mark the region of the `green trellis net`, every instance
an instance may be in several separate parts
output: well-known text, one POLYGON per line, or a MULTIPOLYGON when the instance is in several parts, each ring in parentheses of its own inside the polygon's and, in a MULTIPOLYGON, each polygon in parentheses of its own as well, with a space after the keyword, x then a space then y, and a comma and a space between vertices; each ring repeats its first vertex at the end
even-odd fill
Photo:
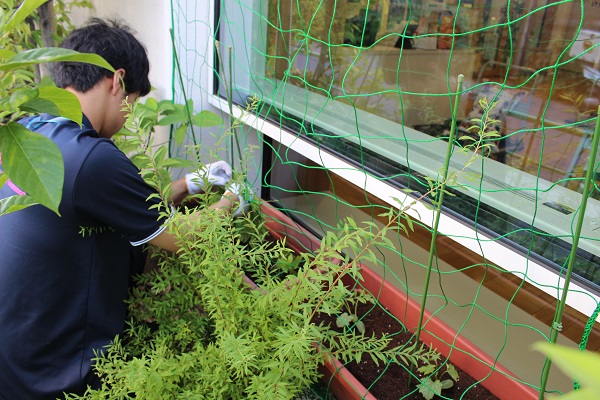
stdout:
MULTIPOLYGON (((553 368, 547 386, 542 369, 546 358, 530 350, 533 342, 552 340, 553 329, 561 331, 557 341, 597 351, 600 347, 597 319, 600 282, 599 238, 597 228, 600 224, 600 190, 591 146, 600 94, 600 11, 593 1, 407 0, 219 0, 208 8, 204 2, 172 0, 174 59, 174 98, 178 103, 192 99, 197 110, 211 108, 219 101, 224 117, 255 99, 254 107, 247 111, 251 125, 238 126, 222 157, 248 172, 248 180, 268 199, 318 236, 337 228, 337 222, 349 215, 358 221, 382 222, 380 215, 398 204, 389 199, 406 189, 423 194, 429 189, 428 180, 440 178, 451 131, 456 130, 448 170, 460 172, 466 163, 457 150, 465 146, 484 120, 499 136, 486 139, 485 158, 478 158, 464 173, 471 176, 449 185, 441 216, 453 229, 442 228, 430 253, 433 218, 426 213, 413 215, 415 231, 393 236, 394 248, 379 248, 379 260, 372 268, 421 304, 426 293, 426 308, 487 353, 493 361, 487 370, 501 364, 534 391, 563 392, 573 387, 572 382, 553 368), (561 303, 565 274, 572 272, 574 286, 568 288, 578 301, 561 303), (579 227, 577 218, 585 202, 588 208, 579 227), (565 306, 563 315, 556 321, 557 302, 565 306), (457 84, 459 75, 465 76, 461 88, 457 84), (431 267, 432 279, 428 284, 427 268, 431 267), (242 154, 257 145, 248 158, 242 154), (577 251, 571 251, 573 241, 578 243, 577 251), (455 107, 456 126, 451 125, 455 107)), ((219 131, 203 132, 192 139, 210 149, 219 131)), ((375 394, 384 371, 368 388, 375 394)), ((173 153, 183 151, 172 144, 173 153)))

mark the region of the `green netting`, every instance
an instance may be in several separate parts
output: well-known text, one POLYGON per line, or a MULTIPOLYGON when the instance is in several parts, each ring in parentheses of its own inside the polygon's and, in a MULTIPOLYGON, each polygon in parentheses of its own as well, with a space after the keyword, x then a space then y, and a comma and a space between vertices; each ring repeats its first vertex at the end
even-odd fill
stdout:
MULTIPOLYGON (((593 2, 463 0, 427 1, 216 0, 210 9, 195 1, 173 0, 174 98, 178 103, 192 99, 196 109, 212 109, 219 103, 224 116, 244 109, 253 98, 255 107, 246 111, 249 125, 239 125, 220 154, 248 174, 248 179, 265 199, 273 202, 319 237, 338 228, 337 222, 346 217, 383 224, 381 214, 401 206, 389 197, 399 197, 408 188, 414 198, 430 193, 430 181, 442 181, 445 171, 459 176, 446 182, 448 194, 443 200, 439 235, 430 249, 437 214, 423 207, 410 214, 415 232, 391 234, 392 246, 377 247, 378 260, 371 266, 379 273, 481 349, 534 391, 567 392, 573 383, 554 368, 547 383, 544 357, 530 349, 535 341, 553 341, 598 350, 597 312, 600 281, 599 240, 600 198, 592 139, 600 96, 598 9, 593 2), (487 122, 486 130, 499 133, 483 140, 479 159, 461 151, 487 122), (565 275, 572 300, 565 303, 565 275), (249 158, 242 154, 257 144, 249 158), (449 163, 443 156, 450 149, 449 163)), ((218 130, 189 133, 189 143, 201 143, 205 155, 218 140, 218 130)), ((423 201, 435 206, 440 199, 429 195, 423 201)), ((171 152, 181 154, 182 148, 172 145, 171 152)))

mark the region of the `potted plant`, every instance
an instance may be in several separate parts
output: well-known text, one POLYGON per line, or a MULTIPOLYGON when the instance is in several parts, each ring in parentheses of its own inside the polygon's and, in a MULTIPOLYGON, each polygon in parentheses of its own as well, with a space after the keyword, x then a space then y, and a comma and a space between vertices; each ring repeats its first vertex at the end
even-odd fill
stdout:
MULTIPOLYGON (((138 397, 155 398, 189 397, 196 398, 292 398, 317 380, 324 356, 347 360, 370 356, 380 359, 416 364, 419 359, 429 360, 430 352, 424 347, 405 349, 386 348, 389 339, 366 337, 355 332, 338 332, 325 325, 315 325, 311 318, 318 312, 337 314, 344 308, 366 299, 366 294, 348 290, 344 285, 332 284, 345 275, 357 275, 361 272, 342 254, 344 248, 357 246, 373 234, 367 230, 354 230, 349 222, 341 235, 327 235, 313 254, 305 251, 318 245, 303 234, 295 240, 285 232, 295 226, 272 217, 274 210, 256 200, 245 217, 236 217, 203 207, 198 218, 189 218, 190 208, 183 206, 171 219, 170 229, 180 240, 181 251, 176 255, 156 251, 159 266, 139 278, 129 300, 130 324, 125 333, 96 358, 96 370, 103 378, 103 388, 88 391, 86 397, 125 398, 134 394, 138 397), (246 274, 252 277, 261 290, 248 290, 246 274), (315 352, 315 344, 319 345, 320 352, 315 352)), ((176 107, 151 100, 150 104, 132 106, 126 126, 135 131, 131 138, 120 143, 140 168, 142 175, 164 200, 167 214, 170 183, 165 168, 186 163, 169 158, 163 148, 154 149, 152 131, 162 118, 176 119, 176 107)), ((211 202, 219 193, 208 193, 195 196, 197 203, 211 202)), ((235 174, 233 180, 241 180, 244 176, 235 174)))
POLYGON ((0 24, 3 34, 0 38, 0 150, 1 156, 0 187, 5 184, 14 185, 18 194, 4 199, 0 200, 0 216, 16 211, 37 203, 44 205, 56 213, 61 199, 63 179, 63 166, 62 157, 58 147, 45 137, 33 133, 16 121, 31 113, 48 113, 68 118, 79 123, 82 119, 81 107, 75 95, 46 82, 36 84, 32 67, 39 64, 60 61, 87 62, 114 71, 106 61, 96 54, 84 54, 66 49, 50 47, 22 50, 28 46, 27 42, 31 33, 26 19, 47 0, 23 0, 15 10, 13 2, 3 2, 0 17, 0 24))
MULTIPOLYGON (((488 355, 438 318, 426 311, 422 341, 445 357, 455 366, 466 372, 476 380, 481 380, 482 385, 499 398, 536 399, 538 395, 535 390, 516 379, 512 373, 496 362, 488 355)), ((371 294, 381 306, 403 323, 408 331, 414 331, 419 321, 420 305, 405 292, 396 287, 367 265, 360 265, 361 279, 358 283, 349 276, 343 280, 347 287, 361 288, 371 294)), ((267 227, 274 237, 286 238, 288 244, 296 251, 315 251, 320 245, 319 239, 285 214, 267 203, 262 203, 261 210, 267 217, 267 227)), ((334 358, 327 358, 320 369, 325 383, 338 399, 377 399, 340 361, 334 358)))
MULTIPOLYGON (((172 218, 171 231, 180 238, 181 251, 176 255, 158 252, 158 267, 140 277, 129 301, 131 321, 126 332, 96 358, 96 370, 103 378, 103 388, 86 392, 88 398, 126 398, 133 394, 141 398, 292 398, 314 382, 323 373, 335 377, 329 387, 342 398, 355 394, 362 398, 370 394, 342 370, 342 364, 368 357, 383 364, 402 364, 413 370, 435 364, 440 353, 449 355, 452 362, 474 371, 476 380, 491 372, 490 381, 494 382, 503 375, 498 368, 481 373, 471 357, 461 353, 467 351, 486 361, 490 360, 461 338, 443 336, 446 326, 425 314, 427 322, 421 325, 423 310, 361 263, 377 261, 372 246, 389 245, 385 232, 413 224, 404 212, 412 203, 398 211, 392 210, 388 213, 389 222, 382 230, 371 224, 360 228, 351 218, 343 222, 338 233, 329 232, 320 242, 276 209, 261 201, 254 201, 252 210, 245 217, 237 218, 204 207, 200 218, 189 218, 185 207, 172 218), (401 304, 412 312, 397 313, 407 327, 413 327, 417 313, 423 341, 433 343, 433 348, 418 342, 390 347, 390 337, 366 336, 356 316, 345 311, 373 301, 393 309, 401 304), (335 315, 338 327, 351 323, 351 329, 336 330, 333 325, 317 322, 318 315, 335 315), (403 300, 393 299, 392 294, 401 296, 403 300)), ((165 202, 164 213, 169 212, 169 181, 166 168, 187 163, 170 159, 162 148, 154 151, 152 133, 160 118, 178 119, 173 115, 177 107, 151 102, 150 107, 139 104, 133 106, 127 126, 136 132, 124 148, 131 152, 147 182, 155 187, 165 202)), ((423 393, 433 396, 432 383, 444 385, 432 372, 419 381, 423 393)), ((444 182, 456 177, 443 177, 442 184, 431 182, 431 190, 420 198, 435 192, 444 193, 444 182)), ((196 196, 197 201, 209 203, 218 192, 196 196)), ((512 393, 527 394, 527 390, 515 389, 512 393)), ((244 179, 241 173, 234 180, 244 179)))
MULTIPOLYGON (((512 373, 496 362, 488 355, 443 322, 426 311, 425 316, 426 322, 421 340, 449 359, 453 365, 463 370, 477 380, 493 394, 500 398, 529 399, 538 399, 537 391, 519 381, 512 373)), ((370 268, 363 265, 361 269, 362 281, 358 283, 359 287, 374 295, 382 306, 402 322, 409 331, 414 331, 419 320, 420 305, 408 296, 406 292, 401 291, 370 268)), ((344 399, 376 399, 340 362, 326 363, 323 372, 326 380, 333 379, 331 387, 335 395, 344 399)))
POLYGON ((138 397, 172 398, 176 397, 292 399, 316 381, 323 358, 334 357, 345 361, 370 356, 385 360, 391 359, 416 363, 416 359, 429 359, 428 349, 386 349, 388 339, 367 337, 354 332, 337 332, 325 325, 316 325, 310 321, 314 311, 337 314, 349 304, 365 299, 365 295, 331 283, 339 274, 353 274, 352 270, 331 261, 340 248, 356 238, 333 238, 326 244, 340 243, 335 250, 321 250, 313 254, 303 253, 299 255, 302 266, 290 270, 279 279, 276 272, 286 263, 297 265, 295 256, 282 240, 268 241, 261 223, 250 217, 234 220, 217 211, 205 208, 198 221, 192 222, 183 215, 175 218, 174 232, 187 231, 181 242, 182 250, 177 256, 162 253, 158 267, 140 278, 129 302, 132 322, 123 337, 117 339, 96 361, 96 369, 104 378, 102 389, 88 392, 87 397, 122 398, 134 394, 138 397), (260 290, 248 290, 244 272, 253 276, 260 290), (315 342, 320 344, 320 353, 314 350, 315 342), (328 273, 318 272, 317 268, 328 268, 328 273))
MULTIPOLYGON (((455 365, 479 381, 492 393, 502 398, 537 399, 537 393, 534 389, 514 378, 512 374, 486 354, 440 320, 424 309, 424 304, 419 305, 405 293, 394 286, 368 267, 361 265, 361 281, 356 281, 347 276, 343 279, 348 287, 358 286, 369 293, 389 312, 402 322, 407 330, 417 332, 416 337, 438 351, 455 365)), ((479 153, 485 153, 490 145, 486 143, 486 139, 494 139, 498 134, 492 127, 497 121, 485 117, 474 121, 471 130, 477 135, 464 136, 460 138, 473 144, 465 150, 472 152, 462 171, 450 175, 447 167, 442 169, 442 177, 438 183, 428 178, 430 191, 420 197, 418 201, 431 194, 436 195, 433 204, 439 214, 446 184, 450 182, 457 183, 457 178, 476 158, 479 153)), ((375 398, 338 360, 330 359, 322 369, 326 381, 330 382, 332 391, 341 398, 375 398)), ((409 228, 412 222, 404 213, 414 202, 403 208, 398 214, 389 213, 390 223, 382 231, 404 218, 409 228)), ((434 393, 441 394, 442 379, 435 381, 436 387, 430 390, 426 387, 420 392, 427 398, 434 393)), ((497 103, 488 103, 485 97, 478 103, 483 110, 491 110, 497 103)), ((424 382, 430 379, 426 377, 420 387, 427 386, 424 382)), ((455 103, 455 114, 458 107, 458 98, 455 103)), ((287 234, 296 232, 288 229, 287 234)), ((459 76, 459 88, 462 80, 459 76)), ((287 221, 286 226, 293 224, 287 221)), ((363 248, 358 253, 364 253, 363 248)))

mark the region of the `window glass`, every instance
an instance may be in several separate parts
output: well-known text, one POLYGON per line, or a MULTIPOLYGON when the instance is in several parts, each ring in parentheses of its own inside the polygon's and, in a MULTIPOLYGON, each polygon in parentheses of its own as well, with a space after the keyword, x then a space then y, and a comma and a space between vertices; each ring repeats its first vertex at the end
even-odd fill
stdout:
MULTIPOLYGON (((260 112, 272 121, 390 183, 423 192, 427 189, 425 176, 436 177, 443 163, 455 105, 457 121, 455 149, 450 168, 457 171, 465 165, 457 149, 472 142, 467 137, 476 137, 482 119, 498 134, 482 151, 486 157, 468 168, 479 179, 462 181, 450 190, 455 196, 446 200, 446 212, 481 230, 509 243, 515 250, 538 257, 557 270, 566 265, 580 206, 600 95, 600 14, 596 2, 468 0, 415 1, 409 0, 255 0, 251 2, 223 0, 218 21, 222 54, 227 45, 232 47, 232 65, 222 56, 224 76, 232 76, 233 100, 241 104, 252 94, 261 98, 260 112), (460 93, 456 95, 459 74, 465 76, 460 93), (483 109, 481 99, 495 106, 483 109)), ((599 261, 600 192, 593 180, 575 266, 579 277, 593 286, 600 283, 599 261)), ((271 195, 297 189, 297 179, 283 179, 271 189, 271 195)), ((222 79, 221 94, 226 94, 222 79)))

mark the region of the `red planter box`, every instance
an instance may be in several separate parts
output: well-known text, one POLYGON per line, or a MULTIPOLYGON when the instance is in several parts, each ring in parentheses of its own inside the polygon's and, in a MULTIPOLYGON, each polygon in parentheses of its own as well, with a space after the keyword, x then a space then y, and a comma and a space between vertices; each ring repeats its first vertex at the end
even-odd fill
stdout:
MULTIPOLYGON (((449 358, 451 362, 477 380, 484 379, 481 384, 500 399, 515 400, 538 399, 538 392, 532 388, 515 380, 514 375, 497 363, 492 367, 494 360, 471 342, 461 336, 457 336, 457 332, 446 324, 426 311, 424 317, 425 324, 421 332, 421 340, 435 349, 444 356, 449 358)), ((419 318, 420 305, 405 293, 386 281, 369 267, 361 266, 362 280, 359 284, 374 295, 380 304, 386 308, 410 330, 416 330, 419 318)), ((289 247, 298 252, 313 251, 320 247, 320 240, 292 220, 283 213, 267 203, 263 203, 262 210, 267 217, 266 227, 276 239, 285 237, 289 247)), ((324 375, 322 379, 328 386, 335 396, 342 400, 359 399, 377 400, 337 359, 326 360, 320 371, 324 375)))
POLYGON ((287 247, 298 253, 309 252, 314 252, 320 247, 321 241, 310 232, 294 221, 280 210, 263 201, 261 205, 261 211, 266 217, 266 221, 265 226, 273 237, 277 240, 285 238, 287 247))

